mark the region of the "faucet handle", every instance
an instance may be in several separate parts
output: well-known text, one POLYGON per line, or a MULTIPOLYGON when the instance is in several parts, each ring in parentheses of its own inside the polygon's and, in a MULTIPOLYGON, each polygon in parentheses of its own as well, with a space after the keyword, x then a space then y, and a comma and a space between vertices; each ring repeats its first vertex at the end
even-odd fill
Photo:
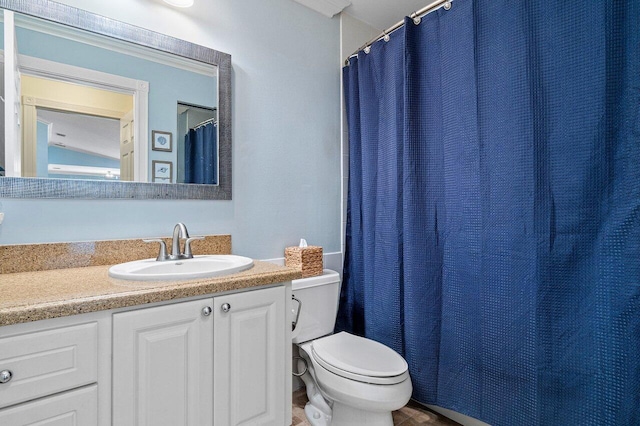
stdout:
POLYGON ((194 240, 203 240, 206 238, 203 236, 197 236, 193 237, 190 237, 186 239, 184 249, 184 256, 187 258, 192 258, 193 256, 191 249, 191 242, 194 240))
POLYGON ((147 243, 151 243, 156 242, 160 243, 160 248, 159 253, 156 259, 158 261, 164 261, 168 259, 169 257, 167 253, 167 250, 166 243, 164 240, 157 238, 159 239, 144 239, 143 242, 147 243))

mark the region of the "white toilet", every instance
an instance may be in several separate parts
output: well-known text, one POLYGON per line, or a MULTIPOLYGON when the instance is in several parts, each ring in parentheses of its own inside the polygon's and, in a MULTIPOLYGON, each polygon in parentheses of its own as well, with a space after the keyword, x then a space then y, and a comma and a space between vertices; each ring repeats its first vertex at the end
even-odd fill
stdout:
POLYGON ((332 335, 335 324, 339 298, 340 278, 338 273, 330 270, 324 270, 324 275, 292 281, 294 315, 299 313, 293 333, 293 342, 299 347, 301 359, 294 363, 294 369, 303 374, 301 378, 305 383, 309 402, 305 408, 306 417, 313 426, 365 425, 370 426, 394 425, 391 412, 404 406, 411 399, 412 385, 406 361, 395 351, 380 343, 344 332, 332 335))

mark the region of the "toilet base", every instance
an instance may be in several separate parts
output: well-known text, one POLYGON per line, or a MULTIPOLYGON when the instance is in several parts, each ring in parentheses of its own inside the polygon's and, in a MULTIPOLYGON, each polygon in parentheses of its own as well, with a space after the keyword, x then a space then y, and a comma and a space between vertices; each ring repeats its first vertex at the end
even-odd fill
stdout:
POLYGON ((305 383, 305 385, 308 401, 304 409, 306 418, 312 426, 327 426, 331 425, 332 419, 332 409, 323 396, 317 386, 308 368, 306 362, 302 362, 302 357, 298 361, 298 371, 304 370, 304 374, 298 377, 305 383))
POLYGON ((332 416, 322 411, 312 403, 308 402, 305 406, 304 411, 308 422, 313 426, 327 426, 332 425, 332 416))
POLYGON ((351 426, 356 425, 379 426, 393 426, 392 412, 375 412, 362 410, 333 401, 331 426, 351 426))

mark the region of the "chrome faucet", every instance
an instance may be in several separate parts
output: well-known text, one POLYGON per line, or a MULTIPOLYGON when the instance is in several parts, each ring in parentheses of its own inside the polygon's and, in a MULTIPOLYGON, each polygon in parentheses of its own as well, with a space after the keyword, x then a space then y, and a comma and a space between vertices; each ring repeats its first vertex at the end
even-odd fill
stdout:
POLYGON ((182 222, 175 225, 172 238, 172 247, 171 254, 167 254, 167 249, 165 241, 161 239, 147 239, 142 241, 147 242, 156 242, 160 243, 160 250, 156 260, 159 261, 164 261, 186 259, 192 259, 193 255, 191 249, 191 242, 194 240, 200 240, 205 238, 202 236, 190 237, 186 227, 182 222), (186 239, 184 246, 184 252, 181 252, 180 241, 182 239, 186 239))
MULTIPOLYGON (((184 254, 181 253, 180 244, 180 239, 183 238, 189 239, 189 235, 186 226, 182 223, 177 223, 174 228, 173 232, 171 256, 169 257, 173 260, 183 258, 184 254)), ((193 257, 191 254, 191 258, 193 257)), ((186 250, 186 243, 185 248, 186 250)))

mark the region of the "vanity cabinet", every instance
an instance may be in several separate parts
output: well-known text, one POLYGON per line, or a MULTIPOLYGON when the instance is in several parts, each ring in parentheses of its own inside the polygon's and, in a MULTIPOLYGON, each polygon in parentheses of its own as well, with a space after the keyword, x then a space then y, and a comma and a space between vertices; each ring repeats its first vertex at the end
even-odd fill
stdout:
POLYGON ((11 380, 0 384, 0 426, 42 425, 121 426, 176 426, 289 425, 291 420, 290 403, 290 319, 287 315, 291 290, 287 284, 271 287, 160 303, 150 307, 134 307, 90 313, 0 327, 0 371, 11 371, 11 380))
POLYGON ((249 424, 256 425, 285 425, 285 347, 285 286, 226 295, 113 314, 113 426, 207 425, 226 426, 249 424))

